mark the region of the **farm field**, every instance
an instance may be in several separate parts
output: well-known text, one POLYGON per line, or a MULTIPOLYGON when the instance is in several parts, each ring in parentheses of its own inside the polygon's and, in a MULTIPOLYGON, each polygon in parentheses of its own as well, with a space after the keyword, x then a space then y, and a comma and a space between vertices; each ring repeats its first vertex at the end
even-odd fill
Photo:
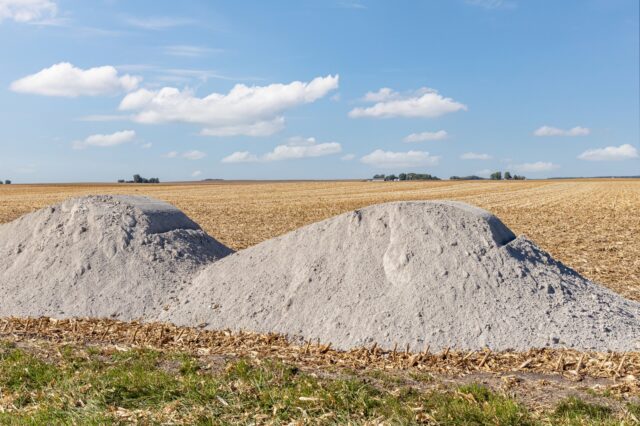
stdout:
POLYGON ((10 221, 24 214, 68 198, 89 194, 142 194, 161 199, 174 204, 202 226, 212 236, 236 250, 242 249, 308 224, 354 209, 387 201, 446 199, 464 201, 484 208, 495 214, 517 234, 525 234, 557 258, 587 277, 612 289, 631 299, 640 301, 640 180, 593 179, 589 180, 571 180, 479 182, 444 181, 436 182, 393 182, 379 183, 350 181, 296 182, 226 182, 147 185, 111 184, 7 185, 0 186, 0 223, 10 221))
MULTIPOLYGON (((582 352, 569 349, 535 349, 525 352, 457 351, 449 350, 413 353, 403 349, 358 348, 342 353, 319 341, 296 345, 277 335, 180 328, 168 324, 125 322, 103 319, 53 319, 1 318, 0 323, 0 424, 110 423, 297 424, 380 424, 552 424, 565 425, 636 424, 640 418, 639 398, 640 353, 582 352)), ((313 222, 357 208, 388 201, 444 199, 459 200, 480 206, 498 215, 516 234, 526 234, 551 254, 588 277, 632 299, 640 300, 640 219, 640 180, 562 180, 511 182, 397 182, 379 183, 348 181, 304 182, 231 182, 136 185, 123 184, 0 185, 0 224, 61 200, 88 194, 138 194, 158 198, 176 205, 222 243, 239 250, 313 222)))

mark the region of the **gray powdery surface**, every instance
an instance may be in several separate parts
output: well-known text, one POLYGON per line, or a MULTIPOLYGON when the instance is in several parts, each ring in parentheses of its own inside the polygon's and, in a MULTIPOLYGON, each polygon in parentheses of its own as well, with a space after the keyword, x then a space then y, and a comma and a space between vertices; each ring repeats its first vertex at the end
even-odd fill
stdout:
POLYGON ((191 281, 193 275, 205 265, 233 252, 211 237, 179 210, 169 204, 145 197, 127 196, 91 196, 71 200, 26 215, 8 224, 0 225, 0 316, 112 317, 124 320, 139 318, 155 318, 165 305, 169 304, 191 281))
POLYGON ((226 328, 282 333, 294 338, 319 339, 341 349, 376 343, 385 348, 409 346, 412 350, 422 350, 428 345, 433 350, 449 347, 468 349, 525 350, 534 347, 566 347, 601 350, 637 350, 640 339, 640 303, 630 301, 584 278, 555 260, 525 237, 517 237, 494 216, 483 210, 457 202, 399 202, 373 206, 316 223, 229 256, 210 265, 195 277, 193 284, 167 312, 162 312, 159 318, 183 325, 205 324, 210 329, 226 328))

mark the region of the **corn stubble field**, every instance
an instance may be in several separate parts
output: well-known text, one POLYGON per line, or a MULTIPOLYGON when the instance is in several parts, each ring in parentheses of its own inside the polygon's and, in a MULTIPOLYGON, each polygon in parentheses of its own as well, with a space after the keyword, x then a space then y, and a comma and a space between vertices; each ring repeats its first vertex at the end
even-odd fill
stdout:
MULTIPOLYGON (((107 320, 0 319, 0 424, 103 423, 140 423, 345 424, 558 424, 640 424, 640 354, 581 353, 569 350, 533 350, 526 353, 456 352, 418 354, 363 348, 344 353, 314 341, 302 346, 291 345, 279 336, 203 331, 156 324, 123 323, 107 320)), ((516 234, 526 234, 541 247, 582 274, 634 300, 640 300, 640 180, 593 180, 506 182, 229 182, 146 185, 5 185, 0 188, 0 224, 64 199, 87 194, 135 194, 152 196, 176 205, 222 243, 238 250, 303 226, 353 209, 387 201, 445 199, 460 200, 485 208, 500 217, 516 234)))

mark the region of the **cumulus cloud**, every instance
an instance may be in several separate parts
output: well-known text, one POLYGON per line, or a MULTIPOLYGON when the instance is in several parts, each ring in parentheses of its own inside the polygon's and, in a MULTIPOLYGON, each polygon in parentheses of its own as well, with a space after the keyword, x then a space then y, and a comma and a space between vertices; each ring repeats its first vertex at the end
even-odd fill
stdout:
POLYGON ((203 158, 207 155, 204 152, 196 150, 191 150, 184 152, 181 156, 186 159, 191 160, 198 160, 203 158))
POLYGON ((538 162, 529 163, 517 164, 512 167, 519 172, 526 172, 533 173, 549 171, 559 168, 559 165, 549 162, 538 161, 538 162))
POLYGON ((16 92, 52 96, 71 97, 105 95, 120 92, 126 92, 136 89, 142 78, 126 74, 119 76, 115 66, 101 66, 84 70, 76 67, 69 63, 62 62, 15 81, 11 84, 10 89, 16 92))
POLYGON ((585 136, 590 134, 590 129, 585 127, 577 126, 567 130, 560 129, 555 127, 547 126, 545 125, 535 130, 533 134, 539 137, 562 136, 568 136, 572 137, 579 136, 585 136))
POLYGON ((463 154, 459 157, 463 160, 488 160, 493 159, 491 158, 493 157, 488 154, 480 153, 468 152, 463 154))
POLYGON ((394 91, 388 88, 383 88, 376 92, 370 92, 365 95, 364 100, 368 102, 374 102, 374 105, 367 107, 359 107, 354 109, 349 112, 349 116, 353 118, 371 117, 376 118, 407 117, 424 117, 431 118, 462 110, 467 110, 467 106, 452 99, 444 97, 435 90, 428 88, 423 88, 408 94, 402 94, 394 91))
POLYGON ((448 134, 445 130, 441 130, 434 132, 429 132, 413 133, 409 135, 404 138, 404 142, 418 142, 427 141, 442 140, 448 138, 448 134))
POLYGON ((57 6, 55 2, 48 0, 0 0, 0 22, 6 19, 10 19, 22 23, 35 22, 54 17, 57 13, 57 6))
POLYGON ((178 156, 178 152, 176 151, 171 151, 163 155, 163 157, 168 158, 176 158, 178 156))
POLYGON ((98 134, 92 135, 81 141, 77 141, 73 142, 73 147, 76 149, 82 149, 93 146, 94 147, 110 147, 133 141, 136 135, 135 131, 131 130, 123 130, 125 131, 120 131, 110 134, 98 134))
POLYGON ((247 86, 243 84, 235 85, 227 94, 213 93, 203 98, 199 98, 190 90, 181 90, 171 87, 165 87, 156 91, 141 89, 127 95, 120 104, 120 110, 134 111, 133 119, 138 122, 151 124, 173 122, 183 122, 203 125, 202 134, 228 136, 237 134, 248 135, 261 135, 271 134, 283 127, 284 120, 281 114, 286 110, 304 104, 314 102, 338 87, 339 77, 329 75, 325 77, 318 77, 309 82, 294 81, 288 84, 273 84, 265 86, 247 86))
POLYGON ((637 148, 629 144, 624 144, 619 146, 609 146, 604 148, 594 149, 589 149, 578 156, 578 159, 589 161, 617 161, 637 158, 640 156, 637 148))
POLYGON ((429 152, 425 151, 394 152, 378 149, 362 157, 360 161, 365 164, 383 168, 400 168, 426 166, 435 166, 439 164, 440 156, 432 156, 429 152))
POLYGON ((340 153, 342 149, 341 145, 336 142, 317 143, 315 138, 303 138, 297 137, 289 139, 288 143, 276 146, 272 151, 259 156, 246 151, 238 151, 222 159, 222 162, 227 163, 252 162, 269 162, 314 157, 318 157, 340 153))

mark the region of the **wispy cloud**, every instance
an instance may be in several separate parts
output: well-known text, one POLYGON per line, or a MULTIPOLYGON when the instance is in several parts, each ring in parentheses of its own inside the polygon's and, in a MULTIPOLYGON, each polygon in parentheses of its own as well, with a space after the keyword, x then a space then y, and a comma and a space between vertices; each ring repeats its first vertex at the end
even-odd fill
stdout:
POLYGON ((263 162, 269 162, 296 159, 325 156, 340 153, 342 149, 341 145, 336 142, 317 143, 315 138, 298 138, 291 138, 288 143, 276 146, 273 150, 265 154, 259 156, 246 151, 241 151, 235 152, 220 160, 224 163, 263 162))
POLYGON ((363 2, 355 0, 341 0, 343 1, 338 1, 337 6, 341 8, 350 9, 355 9, 362 10, 367 9, 367 7, 363 2))
POLYGON ((171 28, 193 24, 195 20, 187 18, 172 17, 164 16, 158 16, 154 17, 128 17, 124 18, 124 22, 129 25, 138 28, 148 30, 163 30, 171 28))
POLYGON ((404 142, 409 142, 407 143, 416 142, 429 141, 442 140, 448 138, 448 134, 445 130, 441 130, 434 132, 429 132, 413 133, 409 135, 404 138, 404 142))
POLYGON ((533 133, 534 135, 540 137, 563 136, 575 137, 576 136, 586 136, 590 134, 590 129, 585 127, 577 126, 570 129, 565 130, 558 128, 545 125, 537 129, 533 133))
POLYGON ((492 156, 488 154, 482 153, 481 153, 468 152, 463 154, 459 157, 463 160, 488 160, 492 159, 492 156))
POLYGON ((595 149, 590 149, 580 154, 577 158, 582 160, 591 161, 618 161, 639 158, 640 155, 637 148, 629 144, 624 144, 619 146, 611 146, 595 149))
POLYGON ((551 162, 537 161, 539 162, 516 164, 512 168, 520 172, 524 172, 535 173, 549 171, 560 168, 560 166, 551 162))
POLYGON ((20 23, 38 23, 53 22, 58 10, 57 5, 54 1, 48 0, 0 0, 0 23, 7 18, 20 23))
POLYGON ((130 119, 127 115, 107 114, 94 114, 92 115, 88 115, 77 118, 77 121, 92 122, 107 122, 122 121, 126 121, 130 119))
POLYGON ((191 160, 198 160, 203 158, 207 155, 204 152, 196 150, 191 150, 184 152, 181 156, 186 159, 191 160))
POLYGON ((493 10, 498 9, 514 9, 517 4, 514 0, 466 0, 466 3, 470 5, 477 6, 487 9, 493 10))
POLYGON ((199 57, 204 56, 209 54, 225 52, 223 49, 189 45, 170 45, 162 47, 165 54, 173 56, 190 57, 199 57))

